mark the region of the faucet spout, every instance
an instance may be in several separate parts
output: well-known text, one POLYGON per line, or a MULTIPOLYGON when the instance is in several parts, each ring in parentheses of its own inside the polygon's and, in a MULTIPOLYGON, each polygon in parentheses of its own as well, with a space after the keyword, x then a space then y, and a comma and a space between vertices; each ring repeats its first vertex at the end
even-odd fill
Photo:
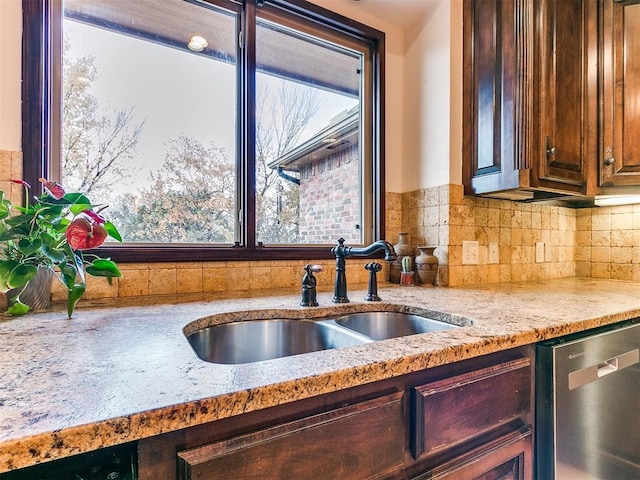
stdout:
POLYGON ((393 246, 388 242, 384 240, 379 240, 366 247, 357 248, 347 247, 348 251, 347 256, 366 256, 374 253, 380 250, 385 250, 385 255, 384 259, 387 261, 392 261, 397 259, 397 255, 395 251, 393 246))
POLYGON ((388 242, 384 240, 377 241, 366 247, 354 248, 344 245, 344 239, 340 238, 337 245, 330 250, 336 257, 336 277, 334 287, 334 296, 332 300, 333 303, 350 303, 347 294, 346 267, 346 258, 350 256, 360 257, 369 255, 381 250, 385 250, 385 260, 392 261, 396 259, 397 255, 392 245, 388 242))

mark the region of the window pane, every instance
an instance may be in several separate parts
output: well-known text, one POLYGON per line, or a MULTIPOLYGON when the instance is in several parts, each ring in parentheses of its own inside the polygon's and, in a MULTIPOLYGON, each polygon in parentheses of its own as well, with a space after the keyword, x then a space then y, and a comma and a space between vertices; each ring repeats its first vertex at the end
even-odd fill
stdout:
POLYGON ((63 94, 61 178, 67 189, 87 192, 92 201, 110 205, 105 215, 118 227, 126 242, 178 242, 231 244, 235 240, 236 164, 236 15, 207 5, 176 0, 124 2, 119 0, 65 0, 63 27, 63 94))
POLYGON ((361 150, 362 53, 306 33, 260 19, 256 31, 256 61, 258 70, 256 78, 256 192, 257 240, 267 244, 332 244, 341 236, 353 245, 363 243, 363 157, 361 150))

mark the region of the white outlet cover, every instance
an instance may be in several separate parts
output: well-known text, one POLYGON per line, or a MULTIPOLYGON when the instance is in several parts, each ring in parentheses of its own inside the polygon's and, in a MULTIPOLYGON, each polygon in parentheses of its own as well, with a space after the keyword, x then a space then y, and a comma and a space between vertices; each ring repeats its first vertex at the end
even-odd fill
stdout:
POLYGON ((479 241, 470 241, 464 240, 462 246, 462 265, 474 265, 478 264, 479 254, 479 241))

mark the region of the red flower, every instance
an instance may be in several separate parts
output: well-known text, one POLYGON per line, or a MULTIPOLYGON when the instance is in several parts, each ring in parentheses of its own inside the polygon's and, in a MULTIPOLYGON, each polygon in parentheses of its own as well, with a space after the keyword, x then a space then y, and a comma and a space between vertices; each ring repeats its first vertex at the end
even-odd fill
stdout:
POLYGON ((63 198, 65 194, 65 190, 61 185, 54 181, 48 181, 47 179, 40 177, 39 180, 43 185, 46 193, 50 196, 56 200, 59 200, 63 198))
POLYGON ((99 225, 102 225, 106 223, 106 222, 105 218, 100 215, 92 210, 86 210, 82 212, 82 213, 88 216, 94 222, 99 225))
POLYGON ((29 189, 30 188, 31 188, 30 184, 23 180, 11 179, 10 181, 14 183, 19 184, 29 189))
POLYGON ((95 248, 103 244, 108 235, 106 229, 101 225, 85 217, 77 217, 67 226, 66 235, 67 241, 70 247, 75 250, 86 250, 95 248))

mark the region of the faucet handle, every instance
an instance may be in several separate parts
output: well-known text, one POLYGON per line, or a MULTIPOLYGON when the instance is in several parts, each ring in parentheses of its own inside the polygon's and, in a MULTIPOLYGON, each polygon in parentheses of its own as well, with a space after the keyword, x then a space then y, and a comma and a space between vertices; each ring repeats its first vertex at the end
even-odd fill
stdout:
POLYGON ((323 271, 324 269, 322 265, 314 264, 309 264, 305 265, 304 270, 308 273, 317 273, 323 271))

